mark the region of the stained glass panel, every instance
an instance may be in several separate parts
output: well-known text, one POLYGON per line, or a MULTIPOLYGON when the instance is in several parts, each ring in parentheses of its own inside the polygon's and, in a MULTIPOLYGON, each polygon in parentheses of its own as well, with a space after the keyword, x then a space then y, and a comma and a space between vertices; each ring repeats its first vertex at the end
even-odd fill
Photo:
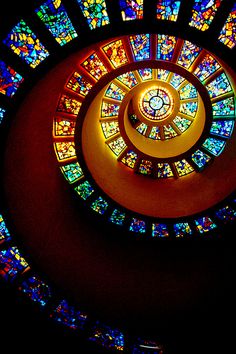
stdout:
POLYGON ((174 163, 178 174, 180 177, 188 174, 194 171, 193 167, 184 159, 179 161, 178 161, 174 163))
POLYGON ((232 221, 236 219, 236 211, 231 207, 227 205, 227 206, 224 207, 219 209, 215 214, 217 218, 221 220, 226 223, 227 222, 232 221))
POLYGON ((156 223, 153 223, 152 226, 152 237, 156 237, 161 238, 169 237, 169 233, 167 227, 167 225, 159 223, 160 224, 156 223))
POLYGON ((127 63, 129 61, 128 60, 124 46, 122 40, 117 40, 103 47, 103 50, 110 61, 113 67, 116 68, 127 63))
POLYGON ((130 231, 143 234, 144 233, 146 232, 146 225, 145 221, 135 218, 132 218, 132 219, 129 229, 130 231))
POLYGON ((160 128, 158 127, 152 127, 151 131, 149 135, 149 139, 150 138, 154 140, 160 140, 161 138, 160 132, 160 128))
POLYGON ((98 213, 102 215, 104 214, 107 209, 109 205, 108 202, 101 197, 98 197, 91 205, 92 210, 93 210, 98 213))
POLYGON ((178 117, 178 115, 173 121, 174 123, 177 127, 182 133, 187 130, 192 123, 192 121, 182 117, 178 117))
POLYGON ((95 52, 92 54, 81 64, 84 69, 94 78, 98 80, 104 75, 107 73, 107 70, 105 66, 101 60, 100 60, 98 56, 95 52))
POLYGON ((217 117, 218 116, 234 116, 235 114, 235 106, 234 97, 231 97, 214 103, 212 105, 213 112, 213 116, 217 117))
POLYGON ((75 71, 69 80, 66 85, 67 88, 83 96, 86 96, 89 92, 91 90, 92 86, 82 75, 75 71))
POLYGON ((202 61, 195 70, 194 72, 194 76, 195 74, 201 82, 202 82, 220 68, 220 64, 209 54, 206 54, 206 55, 202 61))
POLYGON ((126 94, 124 90, 123 90, 115 84, 112 82, 109 86, 105 93, 105 96, 111 98, 121 101, 122 101, 125 95, 126 94))
POLYGON ((226 143, 225 141, 210 137, 206 139, 202 146, 213 155, 215 156, 219 156, 221 154, 225 147, 226 143))
POLYGON ((122 158, 122 163, 124 163, 126 165, 131 168, 134 168, 136 162, 138 157, 137 153, 131 150, 129 151, 128 151, 126 155, 122 158))
POLYGON ((62 300, 56 308, 51 312, 50 317, 62 324, 67 326, 74 330, 77 329, 83 329, 87 319, 87 315, 83 312, 79 311, 72 306, 68 304, 67 300, 62 300))
POLYGON ((109 19, 105 0, 77 0, 78 3, 83 14, 86 19, 90 29, 93 29, 109 24, 109 19))
POLYGON ((106 139, 116 134, 120 131, 119 126, 119 125, 118 121, 109 121, 105 122, 102 122, 101 124, 104 135, 106 139))
POLYGON ((178 64, 183 67, 187 69, 189 69, 201 51, 202 49, 194 44, 186 40, 183 45, 180 53, 179 56, 177 63, 178 64))
POLYGON ((58 112, 62 112, 72 114, 76 116, 79 112, 81 106, 81 102, 77 101, 77 100, 70 97, 64 94, 63 93, 58 104, 57 110, 58 112))
POLYGON ((118 137, 118 138, 109 143, 108 145, 113 152, 116 156, 119 156, 121 153, 126 147, 127 146, 123 138, 122 137, 118 137))
POLYGON ((152 174, 153 166, 152 162, 148 160, 141 160, 141 162, 139 166, 138 172, 141 174, 146 175, 150 175, 152 174))
POLYGON ((57 117, 54 121, 54 135, 57 136, 73 136, 74 134, 76 121, 57 117))
POLYGON ((192 99, 197 98, 197 91, 195 87, 190 83, 188 83, 188 84, 182 87, 179 92, 180 98, 181 100, 188 99, 192 99))
POLYGON ((120 107, 120 104, 116 104, 105 102, 103 100, 101 110, 101 116, 104 117, 111 117, 118 116, 120 107))
POLYGON ((211 230, 215 229, 217 226, 212 220, 210 217, 203 217, 196 220, 195 221, 196 226, 198 231, 202 234, 211 230))
POLYGON ((143 0, 119 0, 122 18, 125 21, 138 19, 142 19, 143 17, 143 0))
POLYGON ((55 151, 57 155, 57 157, 59 161, 68 159, 72 158, 76 156, 75 150, 75 146, 74 142, 56 142, 58 143, 54 143, 55 151))
POLYGON ((112 349, 120 351, 124 351, 124 337, 123 333, 116 329, 113 329, 98 322, 97 322, 93 329, 91 334, 89 338, 89 340, 93 341, 107 349, 112 349))
POLYGON ((83 172, 79 163, 77 162, 75 163, 68 164, 59 168, 61 169, 61 170, 65 178, 70 184, 75 182, 79 180, 82 176, 83 178, 83 172))
POLYGON ((115 209, 114 209, 109 219, 111 222, 117 225, 123 225, 125 218, 125 213, 120 211, 121 210, 115 209))
POLYGON ((84 181, 84 182, 80 184, 80 185, 75 188, 75 190, 80 197, 84 200, 87 200, 92 194, 93 192, 94 194, 94 190, 92 186, 88 181, 84 181))
POLYGON ((192 12, 192 17, 190 23, 189 21, 189 25, 198 29, 199 30, 204 31, 208 29, 210 25, 213 20, 217 10, 220 5, 222 0, 195 0, 195 1, 192 12))
POLYGON ((0 243, 3 243, 1 242, 9 240, 11 239, 9 230, 8 229, 6 226, 5 222, 1 214, 0 215, 0 243))
POLYGON ((171 139, 177 136, 177 133, 176 132, 170 124, 163 126, 164 138, 167 139, 171 139))
POLYGON ((144 69, 139 69, 138 71, 140 76, 143 81, 150 80, 154 77, 153 76, 152 69, 150 68, 142 68, 144 69))
POLYGON ((171 78, 170 83, 175 89, 178 89, 181 84, 186 79, 178 74, 174 73, 171 78))
POLYGON ((46 27, 51 33, 57 42, 62 46, 72 40, 78 36, 66 11, 61 1, 62 0, 47 0, 47 2, 43 3, 39 8, 35 10, 36 13, 40 19, 45 25, 46 27))
POLYGON ((133 72, 129 72, 125 73, 117 77, 117 79, 121 82, 126 86, 129 88, 131 88, 138 84, 137 80, 136 79, 133 72))
POLYGON ((129 37, 131 46, 135 61, 146 60, 150 59, 150 35, 148 34, 137 34, 139 35, 134 35, 129 37))
POLYGON ((45 306, 47 304, 51 297, 51 290, 49 286, 43 281, 38 277, 34 276, 32 276, 25 280, 18 289, 21 291, 25 294, 33 301, 41 305, 41 306, 45 306))
POLYGON ((171 0, 157 0, 157 19, 163 20, 176 21, 177 21, 179 10, 181 3, 181 1, 171 0))
POLYGON ((14 280, 18 274, 23 272, 27 269, 29 268, 28 264, 24 258, 21 255, 17 247, 14 246, 7 249, 1 250, 0 253, 0 276, 1 276, 7 280, 14 280))
POLYGON ((16 54, 28 64, 33 68, 34 68, 38 65, 45 59, 49 56, 49 53, 29 27, 26 24, 24 20, 21 20, 12 30, 7 37, 3 42, 16 54))
POLYGON ((227 46, 232 49, 235 46, 236 42, 236 28, 235 24, 236 14, 236 3, 235 3, 233 8, 228 17, 221 31, 219 38, 219 40, 227 46))
POLYGON ((0 93, 1 93, 9 97, 12 97, 16 92, 24 80, 20 74, 19 74, 10 67, 5 64, 4 62, 0 61, 0 93))
POLYGON ((207 154, 198 149, 198 150, 193 153, 192 156, 192 161, 197 165, 199 169, 202 169, 211 159, 211 157, 207 154))
POLYGON ((188 236, 192 234, 192 231, 188 223, 176 223, 175 225, 174 223, 173 229, 174 227, 175 236, 178 238, 182 238, 186 236, 188 236))
POLYGON ((186 103, 181 103, 180 108, 180 112, 186 115, 191 117, 195 117, 197 111, 198 103, 196 102, 184 102, 186 103))
POLYGON ((172 36, 158 34, 157 54, 157 59, 168 61, 171 61, 172 59, 176 43, 176 38, 172 36))
POLYGON ((230 120, 215 120, 217 121, 213 121, 211 126, 210 133, 217 136, 222 137, 229 138, 232 134, 234 126, 234 121, 230 120))
POLYGON ((0 125, 2 121, 6 112, 6 110, 2 108, 0 108, 0 125))
POLYGON ((136 127, 136 129, 141 135, 145 135, 148 127, 145 123, 141 123, 140 125, 136 127))
POLYGON ((174 176, 171 168, 169 164, 167 163, 158 163, 157 166, 157 177, 160 178, 169 178, 174 176))
POLYGON ((223 73, 220 75, 206 86, 206 87, 211 98, 217 97, 225 93, 232 91, 232 88, 228 79, 225 73, 223 73))
POLYGON ((167 81, 170 73, 170 71, 163 69, 158 69, 158 79, 163 81, 167 81))

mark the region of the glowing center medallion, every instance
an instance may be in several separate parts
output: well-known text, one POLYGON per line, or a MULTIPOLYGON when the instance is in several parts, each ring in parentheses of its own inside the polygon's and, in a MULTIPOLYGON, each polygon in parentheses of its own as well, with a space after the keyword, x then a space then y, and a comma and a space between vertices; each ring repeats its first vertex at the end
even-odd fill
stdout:
POLYGON ((172 111, 174 102, 172 97, 169 91, 166 89, 162 87, 152 87, 145 91, 141 98, 139 105, 142 113, 148 118, 152 120, 161 120, 167 117, 172 111))

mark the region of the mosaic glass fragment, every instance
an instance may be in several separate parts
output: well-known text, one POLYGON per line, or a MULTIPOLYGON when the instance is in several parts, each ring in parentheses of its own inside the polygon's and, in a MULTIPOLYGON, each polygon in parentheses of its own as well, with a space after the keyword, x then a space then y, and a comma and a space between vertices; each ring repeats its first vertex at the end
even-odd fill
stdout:
POLYGON ((0 276, 7 280, 13 281, 16 277, 18 274, 23 272, 27 269, 29 269, 29 266, 25 259, 21 256, 20 252, 17 247, 14 246, 7 249, 4 249, 0 251, 0 276))
POLYGON ((224 223, 235 220, 236 218, 236 211, 230 206, 228 205, 222 208, 221 208, 215 212, 216 217, 224 222, 224 223))
POLYGON ((6 225, 2 215, 0 213, 0 243, 4 242, 2 241, 7 241, 11 239, 10 233, 6 225))
POLYGON ((83 329, 85 325, 87 319, 87 315, 83 312, 79 311, 72 306, 68 304, 67 300, 62 300, 56 308, 51 312, 50 317, 62 324, 72 329, 83 329))
POLYGON ((104 325, 98 322, 96 322, 96 323, 89 338, 89 340, 95 342, 100 345, 109 350, 109 349, 113 350, 122 351, 124 350, 124 334, 117 329, 114 329, 110 327, 104 325))

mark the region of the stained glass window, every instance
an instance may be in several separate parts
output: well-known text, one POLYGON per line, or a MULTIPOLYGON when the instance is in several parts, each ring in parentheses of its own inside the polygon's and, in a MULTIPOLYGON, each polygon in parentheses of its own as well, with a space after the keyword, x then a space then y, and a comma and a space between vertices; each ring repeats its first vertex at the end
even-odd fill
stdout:
POLYGON ((83 96, 86 96, 89 92, 91 90, 92 86, 84 77, 77 72, 74 72, 73 74, 67 83, 66 87, 71 90, 83 96))
POLYGON ((136 127, 136 129, 140 134, 145 135, 148 127, 145 123, 141 123, 140 125, 136 127))
POLYGON ((227 206, 224 207, 219 209, 215 214, 217 218, 223 221, 223 222, 227 222, 232 221, 236 219, 236 211, 231 207, 227 205, 227 206))
POLYGON ((95 325, 89 338, 89 340, 93 341, 107 349, 112 349, 120 351, 124 351, 124 337, 123 333, 116 329, 113 329, 98 322, 95 325))
POLYGON ((75 147, 74 142, 56 142, 58 143, 54 143, 55 150, 59 161, 68 159, 72 158, 76 156, 75 149, 75 147))
POLYGON ((195 70, 194 72, 194 76, 195 74, 201 82, 204 82, 204 80, 214 73, 214 72, 220 68, 220 64, 209 54, 207 54, 202 61, 195 70))
POLYGON ((32 276, 23 282, 19 288, 19 290, 26 294, 31 300, 41 305, 41 306, 45 306, 47 304, 51 297, 51 290, 49 286, 43 281, 38 277, 34 276, 32 276))
POLYGON ((179 92, 180 98, 181 100, 193 98, 197 98, 197 91, 195 87, 190 83, 187 84, 181 88, 179 92))
POLYGON ((124 46, 122 40, 117 40, 103 47, 103 50, 110 61, 114 68, 116 68, 127 63, 129 61, 128 60, 124 46))
POLYGON ((184 102, 186 103, 181 103, 180 108, 180 112, 191 117, 194 117, 196 115, 198 103, 196 102, 184 102))
POLYGON ((92 186, 88 181, 84 181, 84 182, 80 184, 80 185, 75 188, 75 190, 80 197, 84 200, 87 200, 92 194, 93 192, 94 194, 94 190, 92 186))
POLYGON ((28 264, 24 258, 21 255, 17 247, 14 246, 7 249, 1 250, 0 253, 0 276, 1 276, 7 280, 14 280, 18 274, 23 272, 27 269, 29 268, 28 264))
POLYGON ((183 77, 178 74, 174 73, 171 78, 170 83, 175 89, 178 89, 182 82, 185 80, 184 77, 183 77))
POLYGON ((235 3, 233 8, 228 17, 221 31, 219 38, 219 40, 227 46, 232 49, 235 46, 236 42, 236 28, 235 24, 236 14, 236 3, 235 3))
POLYGON ((225 141, 210 137, 206 139, 202 146, 213 155, 215 156, 219 156, 221 154, 225 147, 226 143, 225 141))
POLYGON ((184 159, 180 161, 178 161, 174 163, 179 176, 180 176, 180 177, 188 174, 194 171, 193 167, 184 159))
POLYGON ((120 107, 120 104, 118 104, 108 103, 103 101, 102 103, 101 114, 102 117, 109 117, 118 116, 120 107))
POLYGON ((74 135, 76 121, 57 117, 54 121, 54 135, 57 136, 70 136, 74 135))
POLYGON ((43 4, 35 11, 39 18, 44 23, 46 27, 51 33, 55 39, 61 46, 69 42, 78 36, 64 7, 61 0, 49 0, 43 4))
POLYGON ((213 116, 234 116, 235 114, 235 108, 234 97, 231 97, 220 101, 218 101, 212 104, 213 114, 213 116))
POLYGON ((158 79, 163 81, 167 81, 168 77, 170 73, 170 71, 163 69, 158 69, 158 79))
POLYGON ((176 43, 176 38, 172 36, 158 34, 157 54, 157 59, 168 61, 172 60, 173 55, 176 43))
POLYGON ((0 215, 0 244, 2 241, 9 240, 11 239, 10 234, 8 228, 7 228, 4 220, 1 214, 0 215))
POLYGON ((170 124, 163 126, 164 138, 166 139, 170 139, 177 136, 177 133, 174 129, 170 124))
POLYGON ((130 36, 130 42, 133 53, 136 62, 137 61, 150 59, 150 35, 148 34, 140 34, 136 35, 130 36))
POLYGON ((146 232, 146 225, 145 221, 135 218, 132 218, 132 219, 129 229, 130 231, 138 233, 142 233, 141 234, 146 232))
POLYGON ((126 147, 127 146, 123 138, 122 137, 118 137, 118 138, 114 140, 109 143, 108 144, 108 145, 113 152, 116 156, 119 156, 121 153, 126 147))
POLYGON ((111 222, 117 225, 123 225, 123 224, 125 220, 125 213, 117 209, 114 209, 109 219, 111 222))
POLYGON ((150 80, 154 77, 153 76, 152 69, 150 68, 143 68, 138 70, 139 74, 143 81, 150 80))
POLYGON ((187 69, 189 69, 201 51, 202 49, 197 46, 194 44, 186 40, 184 43, 180 53, 179 56, 177 63, 178 64, 183 67, 187 69))
POLYGON ((83 172, 79 163, 77 162, 75 163, 68 164, 59 168, 61 169, 61 170, 65 178, 70 184, 75 182, 79 180, 82 176, 83 178, 83 172))
POLYGON ((131 168, 135 168, 134 167, 138 157, 137 153, 131 150, 129 151, 128 151, 126 155, 122 158, 122 162, 126 165, 131 168))
POLYGON ((4 62, 0 61, 0 93, 1 93, 9 97, 12 97, 16 92, 23 81, 24 80, 20 74, 19 74, 10 67, 5 64, 4 62))
POLYGON ((228 79, 225 73, 223 73, 220 75, 206 86, 206 87, 211 98, 217 97, 227 92, 233 91, 232 90, 232 88, 228 79))
POLYGON ((157 0, 157 19, 173 21, 177 21, 181 1, 171 0, 157 0))
POLYGON ((149 135, 149 139, 150 138, 154 140, 160 140, 161 138, 160 132, 160 128, 158 127, 152 127, 151 131, 149 135))
POLYGON ((192 231, 188 223, 177 223, 173 225, 174 230, 175 234, 176 237, 178 238, 182 238, 186 236, 188 236, 192 234, 192 231))
POLYGON ((203 168, 211 159, 211 157, 207 154, 198 149, 198 150, 193 153, 192 156, 192 161, 197 165, 199 169, 203 168))
POLYGON ((2 108, 0 108, 0 125, 2 121, 5 114, 6 110, 2 108))
POLYGON ((158 223, 160 224, 156 223, 153 223, 152 226, 152 237, 156 237, 161 238, 169 237, 169 233, 166 225, 164 224, 158 223))
POLYGON ((34 68, 38 65, 45 59, 49 56, 49 53, 36 36, 22 19, 12 30, 4 41, 4 45, 5 44, 10 48, 22 59, 33 68, 34 68))
POLYGON ((213 121, 211 126, 210 133, 217 136, 222 137, 228 138, 231 136, 234 126, 234 121, 230 120, 215 120, 217 121, 213 121))
POLYGON ((102 198, 103 197, 99 197, 91 204, 91 208, 96 212, 102 215, 103 214, 104 214, 108 207, 109 206, 107 201, 102 198))
POLYGON ((169 164, 167 163, 158 163, 157 166, 157 177, 160 178, 169 178, 174 176, 171 168, 169 164))
POLYGON ((107 73, 107 70, 103 63, 99 58, 97 54, 95 52, 92 54, 81 64, 82 66, 92 77, 97 79, 98 80, 104 75, 107 73))
POLYGON ((67 300, 62 300, 56 308, 51 312, 50 317, 51 317, 60 323, 69 327, 72 329, 83 329, 87 319, 87 315, 83 312, 79 311, 72 306, 68 304, 67 300))
POLYGON ((213 20, 217 10, 220 5, 222 0, 195 0, 195 1, 192 12, 192 17, 190 23, 189 21, 189 25, 198 29, 199 30, 204 31, 208 29, 210 25, 213 20))
POLYGON ((138 83, 135 77, 133 72, 129 72, 125 73, 117 77, 117 79, 121 82, 126 86, 129 88, 135 87, 134 86, 138 83))
POLYGON ((111 98, 121 101, 122 101, 125 95, 126 94, 124 90, 123 90, 115 84, 112 82, 107 89, 105 93, 105 96, 111 98))
POLYGON ((77 0, 78 3, 83 14, 86 19, 90 29, 93 29, 109 24, 109 19, 105 0, 77 0))
POLYGON ((120 131, 119 126, 119 125, 118 121, 105 121, 107 122, 102 122, 101 124, 104 135, 106 139, 109 138, 114 135, 120 131))
POLYGON ((119 0, 121 11, 122 19, 125 21, 138 19, 142 19, 143 17, 143 0, 119 0))
POLYGON ((173 121, 174 123, 177 127, 182 133, 187 130, 192 123, 192 121, 182 117, 177 116, 173 121))
POLYGON ((210 217, 202 217, 196 220, 195 221, 196 226, 198 231, 203 234, 203 233, 208 232, 211 230, 215 229, 217 227, 215 223, 214 223, 210 217))
POLYGON ((77 101, 77 100, 70 97, 64 94, 63 93, 58 104, 57 111, 59 112, 70 113, 68 114, 78 115, 81 106, 81 102, 77 101))
POLYGON ((152 174, 153 166, 152 162, 148 160, 141 160, 141 162, 139 166, 138 172, 141 174, 146 175, 150 175, 152 174))

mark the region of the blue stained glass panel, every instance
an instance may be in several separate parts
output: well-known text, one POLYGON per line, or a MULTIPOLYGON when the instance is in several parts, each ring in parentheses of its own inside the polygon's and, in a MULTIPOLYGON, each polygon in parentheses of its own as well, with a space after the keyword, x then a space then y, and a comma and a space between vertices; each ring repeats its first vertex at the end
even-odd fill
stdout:
POLYGON ((177 21, 179 10, 181 3, 181 1, 171 0, 157 0, 157 19, 173 21, 177 21))
POLYGON ((192 231, 188 223, 176 223, 175 225, 174 223, 173 229, 174 227, 175 236, 178 238, 182 238, 186 236, 188 236, 192 234, 192 231))
POLYGON ((0 125, 2 121, 6 112, 6 110, 0 107, 0 125))
POLYGON ((211 98, 217 97, 225 93, 232 91, 232 88, 230 83, 225 73, 223 73, 220 75, 206 86, 206 87, 211 98))
POLYGON ((125 341, 124 343, 124 336, 122 332, 117 329, 114 329, 103 324, 99 322, 96 322, 96 323, 89 338, 89 340, 93 341, 107 349, 112 349, 120 351, 124 350, 125 341))
POLYGON ((138 19, 142 19, 143 17, 143 0, 119 0, 122 18, 125 21, 138 19))
POLYGON ((210 131, 211 134, 214 135, 221 137, 229 138, 232 134, 234 126, 234 121, 232 120, 216 120, 212 122, 212 123, 210 131))
POLYGON ((171 61, 172 59, 176 43, 176 38, 172 36, 158 34, 157 54, 157 59, 168 61, 171 61))
POLYGON ((130 36, 130 42, 133 53, 136 62, 137 61, 138 61, 150 59, 150 35, 148 34, 140 34, 136 35, 130 36))
POLYGON ((202 49, 194 44, 186 40, 187 41, 184 41, 181 51, 178 58, 177 64, 187 69, 189 69, 193 63, 200 53, 202 49))
POLYGON ((234 97, 229 97, 229 98, 222 100, 216 102, 212 104, 213 114, 213 116, 217 117, 218 116, 234 116, 235 114, 235 106, 234 97))
POLYGON ((132 219, 129 229, 130 231, 143 234, 144 233, 146 232, 146 225, 145 221, 135 218, 132 218, 132 219))
POLYGON ((197 165, 199 169, 201 169, 210 162, 211 158, 208 154, 205 153, 200 150, 196 150, 192 155, 192 161, 197 165))
POLYGON ((12 97, 16 92, 24 80, 21 75, 16 72, 10 67, 6 65, 3 61, 0 61, 0 93, 1 93, 9 97, 12 97))
POLYGON ((10 233, 6 225, 2 215, 0 213, 0 243, 2 243, 4 241, 10 240, 11 238, 10 233))
POLYGON ((87 319, 87 315, 84 313, 76 309, 67 302, 67 300, 62 300, 55 309, 51 312, 50 317, 51 317, 60 323, 72 329, 83 329, 87 319))
POLYGON ((7 249, 4 249, 0 251, 0 276, 1 276, 7 280, 11 281, 15 279, 18 274, 23 272, 28 268, 29 268, 28 264, 25 259, 21 256, 20 252, 17 247, 14 246, 7 249))
POLYGON ((169 237, 169 233, 167 227, 167 225, 163 224, 153 223, 152 226, 152 237, 164 238, 169 237))
POLYGON ((217 226, 212 220, 210 217, 202 217, 197 219, 196 218, 195 222, 197 230, 202 234, 203 234, 212 230, 216 228, 217 226))
POLYGON ((219 156, 223 151, 225 147, 226 143, 225 141, 210 137, 206 139, 202 146, 212 154, 215 156, 219 156))
POLYGON ((215 214, 217 218, 223 221, 224 223, 235 220, 236 218, 236 211, 231 207, 227 205, 227 206, 224 207, 219 209, 215 214))
POLYGON ((45 306, 48 302, 52 296, 50 287, 43 281, 37 276, 32 276, 23 282, 19 288, 19 290, 26 294, 31 300, 41 305, 41 306, 45 306))
POLYGON ((109 24, 109 19, 105 0, 77 0, 78 3, 83 14, 86 19, 90 29, 93 29, 109 24))

